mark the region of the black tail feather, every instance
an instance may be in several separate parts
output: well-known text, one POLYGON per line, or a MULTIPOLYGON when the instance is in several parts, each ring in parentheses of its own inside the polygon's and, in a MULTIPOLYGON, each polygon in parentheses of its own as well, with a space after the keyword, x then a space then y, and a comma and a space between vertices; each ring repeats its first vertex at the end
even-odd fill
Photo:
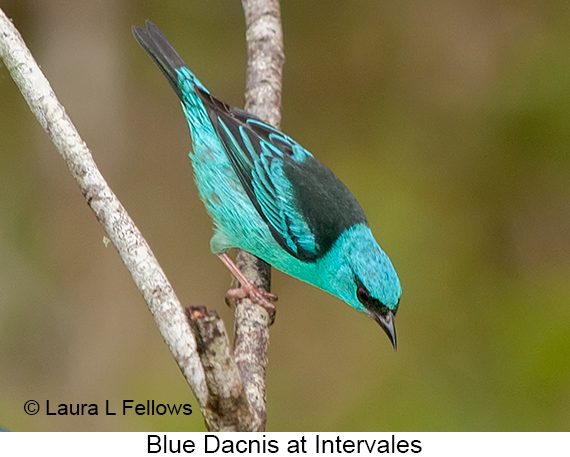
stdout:
POLYGON ((160 69, 166 77, 180 99, 182 99, 182 94, 178 86, 178 77, 175 70, 187 66, 184 62, 164 34, 155 24, 146 19, 146 29, 135 26, 132 27, 133 35, 137 41, 160 69))

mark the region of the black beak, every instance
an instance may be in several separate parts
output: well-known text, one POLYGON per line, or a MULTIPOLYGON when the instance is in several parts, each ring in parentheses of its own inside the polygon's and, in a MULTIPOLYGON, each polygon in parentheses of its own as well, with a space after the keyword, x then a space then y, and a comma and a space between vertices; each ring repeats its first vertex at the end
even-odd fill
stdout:
POLYGON ((395 327, 395 314, 391 311, 389 311, 385 314, 371 312, 371 315, 376 322, 380 325, 385 332, 389 338, 392 344, 395 352, 397 348, 396 334, 395 327))

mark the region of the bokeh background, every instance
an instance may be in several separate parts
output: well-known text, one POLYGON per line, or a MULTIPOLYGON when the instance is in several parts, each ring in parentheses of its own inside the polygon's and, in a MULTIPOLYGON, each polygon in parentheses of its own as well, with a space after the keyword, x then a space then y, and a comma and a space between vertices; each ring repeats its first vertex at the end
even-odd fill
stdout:
MULTIPOLYGON (((359 199, 374 231, 399 272, 404 292, 397 318, 399 349, 395 354, 379 326, 327 294, 276 272, 273 289, 279 296, 277 323, 272 327, 268 374, 268 431, 406 431, 568 431, 570 424, 570 13, 567 1, 395 0, 287 0, 282 5, 286 57, 282 128, 337 173, 359 199)), ((104 235, 59 156, 29 110, 5 68, 0 63, 0 425, 15 431, 128 431, 205 430, 196 403, 115 249, 102 243, 104 235), (22 406, 29 398, 54 404, 145 402, 193 404, 192 416, 26 416, 22 406)), ((227 270, 209 251, 211 225, 194 187, 189 159, 190 135, 174 92, 132 37, 130 27, 149 18, 162 28, 186 61, 217 97, 242 107, 246 58, 243 15, 240 1, 216 0, 0 0, 0 5, 14 21, 94 155, 100 169, 149 242, 183 303, 216 308, 231 330, 234 318, 222 299, 231 279, 227 270)))

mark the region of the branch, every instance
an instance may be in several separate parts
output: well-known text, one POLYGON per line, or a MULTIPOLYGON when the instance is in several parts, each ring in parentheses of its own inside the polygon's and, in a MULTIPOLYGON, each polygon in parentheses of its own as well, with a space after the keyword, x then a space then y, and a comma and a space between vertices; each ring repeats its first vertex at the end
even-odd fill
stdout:
POLYGON ((99 171, 89 150, 54 93, 49 83, 41 71, 19 33, 0 8, 0 56, 29 106, 68 166, 88 204, 118 251, 148 306, 166 343, 195 395, 202 411, 208 406, 208 393, 204 370, 197 352, 196 343, 181 305, 165 275, 144 238, 99 171))
MULTIPOLYGON (((278 0, 242 0, 246 23, 246 34, 248 54, 248 63, 246 81, 245 109, 279 129, 281 115, 281 87, 284 58, 280 8, 278 0)), ((249 430, 255 431, 264 431, 266 420, 266 371, 270 321, 267 311, 261 307, 253 304, 249 299, 238 300, 235 312, 234 353, 241 375, 249 402, 255 412, 255 421, 249 430)), ((236 257, 236 264, 244 274, 255 286, 270 291, 271 267, 261 260, 243 250, 238 250, 236 257)))
POLYGON ((285 59, 283 47, 283 38, 279 0, 242 0, 246 23, 246 35, 248 55, 248 65, 246 79, 245 109, 267 122, 276 128, 280 128, 281 114, 281 100, 283 67, 285 59))
POLYGON ((236 362, 232 356, 232 351, 223 322, 215 311, 209 312, 205 307, 187 307, 186 312, 193 332, 197 340, 197 348, 203 364, 209 389, 208 405, 204 417, 209 430, 216 431, 248 431, 255 420, 255 414, 248 401, 236 362))

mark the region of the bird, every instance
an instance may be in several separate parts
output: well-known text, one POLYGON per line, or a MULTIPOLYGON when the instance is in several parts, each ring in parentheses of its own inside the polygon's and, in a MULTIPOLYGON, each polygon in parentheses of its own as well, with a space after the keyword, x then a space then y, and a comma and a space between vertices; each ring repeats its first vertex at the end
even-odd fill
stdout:
POLYGON ((213 221, 214 233, 210 242, 210 250, 219 257, 240 283, 241 287, 228 291, 228 297, 248 297, 265 308, 274 318, 276 296, 257 288, 247 280, 228 254, 229 249, 237 248, 247 251, 281 271, 336 296, 358 311, 368 315, 382 327, 396 351, 395 317, 402 292, 400 281, 391 261, 373 237, 366 215, 354 196, 336 175, 293 139, 252 114, 224 102, 213 96, 188 67, 159 27, 147 19, 145 28, 132 26, 134 37, 166 77, 179 99, 191 132, 192 150, 189 154, 194 172, 194 177, 201 199, 213 221))

